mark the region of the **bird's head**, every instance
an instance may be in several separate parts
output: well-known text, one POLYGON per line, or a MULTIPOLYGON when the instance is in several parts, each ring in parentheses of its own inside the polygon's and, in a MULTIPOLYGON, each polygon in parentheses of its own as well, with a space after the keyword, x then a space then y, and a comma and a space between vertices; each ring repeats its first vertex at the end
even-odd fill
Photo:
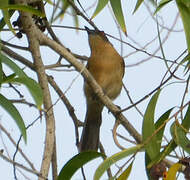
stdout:
POLYGON ((100 46, 104 47, 107 45, 105 44, 110 44, 110 43, 104 32, 105 31, 93 30, 92 30, 85 26, 85 28, 88 34, 90 48, 92 49, 96 48, 95 49, 102 47, 100 46))

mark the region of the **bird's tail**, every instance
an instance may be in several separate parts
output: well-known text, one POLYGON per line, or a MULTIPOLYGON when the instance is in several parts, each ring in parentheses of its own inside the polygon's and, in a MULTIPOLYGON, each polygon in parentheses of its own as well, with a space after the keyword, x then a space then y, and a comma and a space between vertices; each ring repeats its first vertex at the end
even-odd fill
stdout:
POLYGON ((87 110, 85 120, 85 124, 82 133, 80 144, 80 152, 85 151, 92 150, 96 151, 98 150, 99 140, 99 136, 100 128, 102 120, 101 115, 103 109, 103 105, 100 102, 94 101, 87 105, 87 110))

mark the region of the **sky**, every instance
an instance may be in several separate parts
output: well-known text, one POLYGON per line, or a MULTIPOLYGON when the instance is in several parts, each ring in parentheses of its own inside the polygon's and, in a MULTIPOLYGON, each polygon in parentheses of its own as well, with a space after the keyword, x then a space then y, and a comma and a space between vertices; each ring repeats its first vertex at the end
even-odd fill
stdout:
MULTIPOLYGON (((158 86, 167 70, 163 60, 154 58, 144 61, 148 57, 145 53, 137 52, 132 48, 125 44, 121 45, 119 41, 109 38, 110 41, 121 55, 124 57, 126 67, 123 82, 127 88, 134 102, 136 102, 158 86)), ((140 49, 157 36, 157 28, 155 20, 150 15, 146 6, 142 5, 136 13, 132 14, 136 3, 132 0, 122 1, 128 37, 122 33, 123 40, 140 49)), ((75 136, 73 123, 63 103, 59 100, 54 108, 56 123, 57 152, 58 154, 58 171, 60 171, 61 167, 71 158, 78 153, 75 144, 75 136)), ((83 92, 83 79, 76 71, 60 71, 46 70, 47 74, 52 75, 62 90, 70 101, 74 108, 78 119, 84 120, 86 108, 85 99, 83 92)), ((40 164, 43 152, 45 128, 45 119, 34 124, 27 132, 28 140, 26 146, 22 140, 20 145, 25 153, 33 163, 36 169, 40 169, 40 164)), ((65 46, 77 54, 90 56, 87 33, 83 31, 76 32, 74 29, 54 28, 56 34, 65 46)), ((171 85, 164 87, 160 95, 156 109, 155 116, 157 118, 170 108, 179 106, 184 92, 184 84, 173 81, 171 85)), ((186 48, 185 38, 182 24, 179 17, 174 28, 176 32, 172 32, 163 46, 166 58, 173 60, 177 58, 186 48)), ((112 135, 112 131, 114 123, 114 117, 104 107, 103 116, 103 122, 101 128, 100 137, 101 141, 105 147, 106 155, 110 156, 120 151, 113 142, 112 135)), ((119 38, 118 29, 110 13, 110 9, 107 7, 92 20, 97 26, 97 27, 107 33, 119 38)), ((177 12, 176 4, 173 1, 160 11, 158 15, 159 22, 165 27, 171 27, 175 19, 177 12)), ((138 179, 147 179, 144 164, 144 152, 137 154, 135 159, 129 180, 138 179)), ((13 120, 3 109, 1 109, 0 118, 0 122, 17 142, 19 137, 19 131, 13 120)), ((38 111, 34 108, 16 104, 16 106, 23 117, 26 125, 30 124, 33 121, 39 116, 38 111)), ((126 117, 141 134, 142 123, 143 117, 133 108, 123 113, 126 117)), ((13 179, 13 166, 0 158, 1 178, 9 180, 13 179)), ((7 151, 12 159, 15 149, 4 133, 0 131, 0 149, 4 149, 6 155, 7 151)), ((41 49, 43 62, 47 65, 55 63, 59 56, 47 48, 43 47, 41 49)), ((85 165, 85 170, 88 180, 92 179, 93 174, 102 160, 98 159, 85 165)), ((9 40, 10 43, 26 46, 26 36, 19 40, 15 37, 10 39, 13 35, 6 32, 2 32, 1 37, 4 41, 9 40)), ((123 108, 127 107, 131 104, 124 90, 122 90, 121 95, 113 102, 123 108)), ((72 17, 67 13, 63 20, 57 20, 54 25, 74 26, 72 17)), ((19 98, 5 85, 1 89, 1 93, 12 99, 19 98)), ((157 39, 144 49, 152 54, 159 46, 159 41, 157 39)), ((34 175, 24 172, 24 176, 17 172, 18 180, 31 179, 38 179, 34 175)), ((137 106, 143 114, 150 99, 150 97, 137 106)), ((26 89, 17 85, 17 88, 22 91, 28 101, 33 101, 26 89)), ((117 171, 117 167, 128 160, 125 159, 112 166, 113 173, 117 171)), ((37 79, 36 74, 27 68, 23 69, 32 78, 37 79)), ((50 86, 53 104, 59 98, 50 86)), ((79 18, 79 25, 82 29, 84 26, 91 26, 81 18, 79 18)), ((119 133, 128 138, 132 138, 124 129, 120 127, 119 133)), ((83 179, 79 170, 71 179, 78 180, 83 179)), ((20 50, 16 50, 26 58, 31 59, 31 55, 20 50)), ((120 143, 127 148, 133 146, 127 142, 119 139, 120 143)), ((24 165, 22 156, 17 154, 16 161, 24 165)), ((91 9, 86 12, 90 18, 95 9, 94 4, 91 9)), ((93 1, 80 2, 86 9, 93 1)), ((167 36, 168 31, 164 29, 161 34, 161 40, 167 36)), ((178 72, 179 77, 183 77, 183 67, 178 72)), ((52 8, 50 7, 46 9, 48 15, 52 13, 52 8)), ((101 179, 107 179, 106 173, 101 179)), ((150 10, 154 9, 149 3, 150 10)), ((23 64, 17 64, 24 68, 23 64)), ((160 51, 156 54, 161 56, 160 51)), ((12 20, 16 19, 15 15, 12 20)), ((7 67, 3 67, 8 71, 7 67)))

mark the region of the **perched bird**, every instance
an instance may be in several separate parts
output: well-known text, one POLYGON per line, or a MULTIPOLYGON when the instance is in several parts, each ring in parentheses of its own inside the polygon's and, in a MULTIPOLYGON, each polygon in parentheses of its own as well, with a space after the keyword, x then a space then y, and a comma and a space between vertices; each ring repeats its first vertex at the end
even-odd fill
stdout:
MULTIPOLYGON (((120 94, 122 87, 122 79, 124 75, 124 61, 123 59, 114 48, 112 44, 111 44, 103 31, 95 30, 91 30, 87 27, 85 27, 88 34, 88 38, 91 51, 91 55, 89 59, 88 58, 87 68, 97 82, 101 87, 103 91, 109 98, 113 100, 120 94)), ((90 86, 84 81, 84 93, 86 97, 87 110, 86 114, 84 127, 82 133, 80 144, 79 146, 80 152, 84 151, 93 150, 97 151, 99 144, 99 135, 102 118, 101 116, 104 105, 102 103, 94 93, 90 86)))

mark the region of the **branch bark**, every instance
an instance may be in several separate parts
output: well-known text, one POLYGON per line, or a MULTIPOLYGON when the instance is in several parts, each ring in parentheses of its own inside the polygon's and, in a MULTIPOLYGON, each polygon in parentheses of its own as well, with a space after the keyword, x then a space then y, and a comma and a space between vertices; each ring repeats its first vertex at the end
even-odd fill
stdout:
MULTIPOLYGON (((46 132, 45 145, 42 163, 40 172, 43 177, 47 177, 48 175, 50 165, 54 148, 55 138, 55 122, 50 93, 48 85, 47 75, 46 77, 44 65, 41 58, 40 46, 38 36, 35 35, 41 31, 36 27, 36 26, 33 21, 32 16, 30 13, 20 11, 20 18, 22 23, 23 29, 26 34, 28 41, 31 54, 34 61, 34 65, 38 76, 39 83, 42 88, 43 92, 44 103, 44 107, 47 111, 45 115, 46 119, 46 132)), ((25 0, 16 0, 17 5, 18 4, 22 4, 27 5, 27 1, 25 0)), ((39 180, 43 178, 39 177, 39 180)))

